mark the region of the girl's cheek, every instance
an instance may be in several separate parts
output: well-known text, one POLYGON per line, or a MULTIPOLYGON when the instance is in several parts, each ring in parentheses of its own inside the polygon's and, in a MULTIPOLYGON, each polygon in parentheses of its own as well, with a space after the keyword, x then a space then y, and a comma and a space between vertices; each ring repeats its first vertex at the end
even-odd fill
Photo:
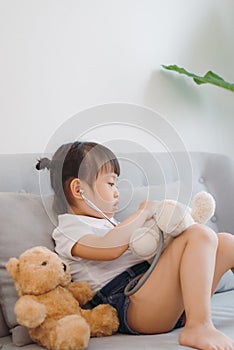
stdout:
POLYGON ((97 200, 102 201, 106 201, 107 194, 106 190, 104 191, 98 191, 96 194, 96 196, 97 200))

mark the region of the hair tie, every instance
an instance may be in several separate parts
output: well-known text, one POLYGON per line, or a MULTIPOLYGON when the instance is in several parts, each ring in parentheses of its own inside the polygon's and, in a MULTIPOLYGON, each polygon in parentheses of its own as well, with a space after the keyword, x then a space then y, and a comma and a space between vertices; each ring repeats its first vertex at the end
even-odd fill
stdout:
POLYGON ((40 158, 37 163, 36 165, 36 169, 38 170, 42 170, 47 168, 49 171, 51 167, 51 161, 50 159, 45 157, 46 158, 40 158))

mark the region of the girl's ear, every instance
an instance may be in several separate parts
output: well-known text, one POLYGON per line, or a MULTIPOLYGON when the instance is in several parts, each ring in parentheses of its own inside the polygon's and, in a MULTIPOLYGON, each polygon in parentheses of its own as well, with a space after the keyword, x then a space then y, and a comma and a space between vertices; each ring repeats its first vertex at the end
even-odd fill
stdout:
POLYGON ((82 199, 81 194, 80 196, 80 191, 81 187, 80 180, 79 178, 75 178, 71 181, 70 185, 70 189, 72 196, 73 196, 78 199, 82 199))

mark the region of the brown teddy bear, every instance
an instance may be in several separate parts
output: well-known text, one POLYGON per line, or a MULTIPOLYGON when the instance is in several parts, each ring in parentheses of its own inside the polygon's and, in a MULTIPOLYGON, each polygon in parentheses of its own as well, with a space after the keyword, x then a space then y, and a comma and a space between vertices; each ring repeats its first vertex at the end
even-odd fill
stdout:
POLYGON ((49 349, 58 350, 78 350, 85 349, 88 344, 90 336, 97 337, 111 335, 118 330, 119 323, 116 310, 111 305, 99 305, 91 310, 80 309, 79 304, 83 305, 92 299, 93 293, 87 282, 71 282, 71 278, 69 266, 60 259, 57 254, 44 247, 35 247, 25 251, 18 259, 12 257, 6 265, 8 273, 14 280, 16 289, 20 297, 15 304, 15 313, 19 324, 26 326, 33 341, 49 349))

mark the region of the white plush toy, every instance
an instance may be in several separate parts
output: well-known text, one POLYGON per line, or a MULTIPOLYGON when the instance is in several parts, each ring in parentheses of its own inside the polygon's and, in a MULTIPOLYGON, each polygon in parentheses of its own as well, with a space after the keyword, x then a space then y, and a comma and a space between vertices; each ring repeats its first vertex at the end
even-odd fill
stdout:
POLYGON ((188 227, 195 223, 205 223, 213 216, 215 209, 215 201, 211 194, 203 191, 196 194, 193 200, 191 208, 175 200, 164 200, 158 203, 156 214, 156 221, 152 219, 145 222, 144 226, 136 230, 132 235, 130 241, 130 248, 133 254, 144 259, 149 259, 155 255, 157 251, 159 242, 159 229, 163 232, 164 238, 164 245, 163 250, 169 244, 173 237, 175 237, 182 233, 188 227))

